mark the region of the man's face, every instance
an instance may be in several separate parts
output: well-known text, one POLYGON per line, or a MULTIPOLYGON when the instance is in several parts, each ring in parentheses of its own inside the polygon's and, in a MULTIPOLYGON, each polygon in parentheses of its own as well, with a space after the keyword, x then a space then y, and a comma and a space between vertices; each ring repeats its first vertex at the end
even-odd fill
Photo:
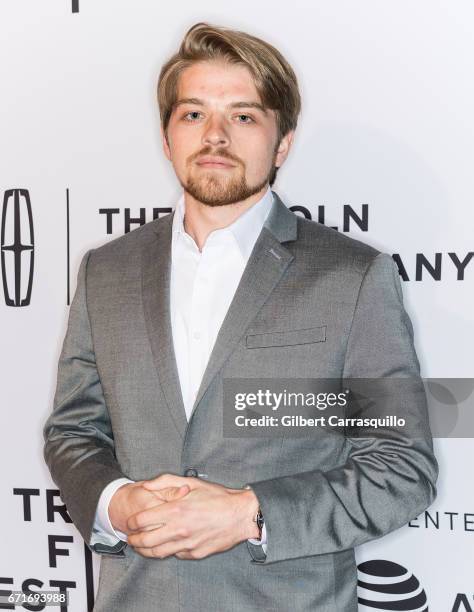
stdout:
POLYGON ((203 61, 192 65, 181 73, 178 84, 177 101, 173 109, 167 129, 167 139, 163 133, 163 145, 166 156, 172 163, 177 176, 184 190, 203 204, 217 206, 243 201, 267 187, 273 166, 280 166, 287 157, 293 134, 289 133, 278 144, 276 115, 273 110, 263 108, 250 72, 245 66, 231 64, 220 61, 203 61))

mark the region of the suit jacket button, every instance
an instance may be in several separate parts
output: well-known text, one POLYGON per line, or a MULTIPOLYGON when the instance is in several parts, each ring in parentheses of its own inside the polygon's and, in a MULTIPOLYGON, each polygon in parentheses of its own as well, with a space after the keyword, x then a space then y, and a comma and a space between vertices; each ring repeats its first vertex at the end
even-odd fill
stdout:
POLYGON ((192 468, 186 468, 186 471, 185 469, 184 474, 185 476, 196 477, 198 476, 198 471, 194 468, 190 467, 192 468))

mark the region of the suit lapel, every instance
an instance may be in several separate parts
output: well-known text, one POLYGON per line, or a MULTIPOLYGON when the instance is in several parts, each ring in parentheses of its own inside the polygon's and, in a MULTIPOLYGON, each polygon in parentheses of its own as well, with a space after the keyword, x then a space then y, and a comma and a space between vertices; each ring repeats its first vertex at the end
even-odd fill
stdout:
MULTIPOLYGON (((295 240, 297 236, 297 216, 288 209, 275 192, 272 192, 274 197, 272 207, 247 263, 236 291, 217 336, 193 406, 190 422, 208 387, 236 346, 245 331, 280 279, 293 258, 292 253, 283 246, 284 242, 295 240)), ((142 255, 142 287, 145 319, 157 372, 171 415, 183 440, 188 425, 181 391, 172 338, 171 320, 169 308, 170 290, 172 220, 174 213, 152 223, 157 236, 152 247, 147 246, 142 255)))
POLYGON ((151 241, 147 241, 142 250, 142 295, 145 321, 154 361, 161 387, 171 416, 180 435, 183 439, 187 424, 187 420, 180 385, 173 343, 170 310, 169 306, 170 301, 171 245, 173 213, 152 223, 156 234, 151 241))

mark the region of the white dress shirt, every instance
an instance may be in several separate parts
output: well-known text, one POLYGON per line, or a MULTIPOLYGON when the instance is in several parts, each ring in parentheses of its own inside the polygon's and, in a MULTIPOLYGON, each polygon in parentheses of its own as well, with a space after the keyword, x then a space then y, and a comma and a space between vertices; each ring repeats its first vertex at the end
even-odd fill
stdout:
MULTIPOLYGON (((184 229, 185 202, 183 193, 176 206, 172 226, 171 271, 170 286, 170 307, 173 342, 186 417, 189 421, 194 401, 218 333, 234 295, 255 243, 271 208, 273 198, 270 187, 261 199, 237 218, 233 223, 224 228, 214 230, 209 234, 201 252, 193 239, 184 229)), ((94 522, 91 544, 99 542, 112 546, 120 540, 127 541, 127 535, 112 527, 108 513, 109 502, 116 491, 123 484, 135 482, 127 478, 119 478, 107 485, 100 496, 94 522)), ((249 539, 253 544, 261 544, 265 553, 267 546, 266 529, 264 524, 262 531, 262 539, 249 539)))

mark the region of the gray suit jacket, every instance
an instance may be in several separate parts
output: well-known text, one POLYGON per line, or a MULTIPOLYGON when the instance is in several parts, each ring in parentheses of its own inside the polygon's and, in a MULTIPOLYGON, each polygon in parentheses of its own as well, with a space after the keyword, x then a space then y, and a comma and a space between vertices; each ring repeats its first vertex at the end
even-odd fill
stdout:
POLYGON ((423 511, 434 499, 438 466, 434 455, 424 394, 415 394, 405 403, 417 422, 418 434, 413 440, 395 431, 381 438, 338 435, 224 438, 223 433, 223 378, 363 378, 420 377, 411 322, 404 308, 398 271, 390 255, 291 212, 274 192, 274 204, 258 238, 214 346, 188 424, 180 391, 171 335, 169 293, 172 213, 87 252, 82 260, 59 363, 54 408, 44 427, 44 457, 71 517, 85 541, 89 544, 98 499, 105 486, 115 478, 149 479, 165 472, 183 475, 192 467, 212 481, 237 489, 249 483, 257 495, 266 523, 268 539, 267 556, 261 546, 243 542, 227 551, 198 560, 146 559, 122 542, 114 548, 94 544, 93 550, 102 555, 96 612, 282 611, 357 611, 355 547, 400 527, 423 511))

